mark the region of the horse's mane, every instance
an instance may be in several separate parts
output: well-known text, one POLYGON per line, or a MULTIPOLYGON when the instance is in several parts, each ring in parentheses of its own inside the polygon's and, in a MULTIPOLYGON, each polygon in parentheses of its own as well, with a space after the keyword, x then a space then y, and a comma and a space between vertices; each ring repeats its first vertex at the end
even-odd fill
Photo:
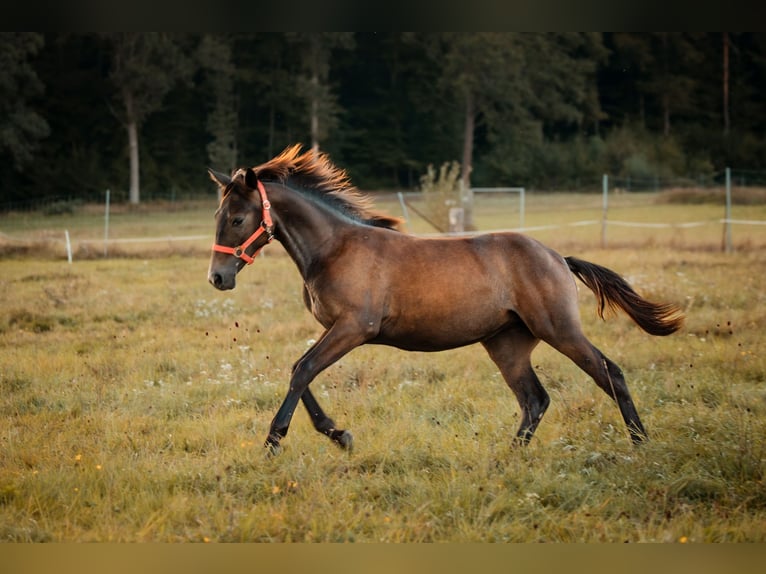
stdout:
POLYGON ((253 168, 258 178, 264 181, 273 180, 311 193, 343 213, 368 225, 393 229, 399 229, 403 222, 401 219, 387 215, 374 209, 371 198, 362 194, 356 187, 352 185, 346 171, 334 165, 325 153, 311 150, 301 153, 301 144, 296 144, 286 148, 282 153, 265 163, 253 168))

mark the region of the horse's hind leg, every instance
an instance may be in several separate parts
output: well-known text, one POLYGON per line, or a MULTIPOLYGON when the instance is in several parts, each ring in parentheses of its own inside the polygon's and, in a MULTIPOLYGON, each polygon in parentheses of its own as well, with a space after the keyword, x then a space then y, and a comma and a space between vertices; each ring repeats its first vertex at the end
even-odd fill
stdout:
POLYGON ((646 440, 648 436, 642 424, 630 394, 621 369, 586 339, 583 334, 571 341, 564 343, 555 342, 551 343, 555 348, 570 358, 583 370, 592 377, 598 386, 617 403, 633 442, 637 444, 646 440))
POLYGON ((522 444, 527 444, 532 437, 550 402, 549 397, 539 380, 531 365, 530 356, 532 351, 539 341, 525 326, 518 326, 499 333, 483 343, 490 357, 498 367, 506 382, 516 396, 522 411, 522 420, 517 433, 517 440, 522 444))
POLYGON ((353 437, 349 431, 336 428, 334 421, 326 415, 314 397, 309 388, 306 388, 301 397, 302 401, 310 416, 314 427, 317 431, 327 436, 342 448, 351 451, 353 448, 353 437))

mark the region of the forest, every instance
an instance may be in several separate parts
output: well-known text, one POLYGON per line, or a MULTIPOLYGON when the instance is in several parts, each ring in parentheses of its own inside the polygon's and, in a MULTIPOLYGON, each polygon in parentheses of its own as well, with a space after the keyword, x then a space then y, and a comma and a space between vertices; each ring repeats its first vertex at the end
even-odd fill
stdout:
POLYGON ((755 171, 766 169, 766 98, 766 33, 676 32, 618 33, 414 32, 106 33, 5 33, 0 34, 0 210, 31 205, 47 197, 86 201, 102 198, 106 188, 115 200, 136 203, 145 200, 190 197, 211 192, 205 168, 223 171, 264 162, 293 142, 326 152, 364 190, 416 189, 428 167, 458 161, 464 184, 476 186, 520 186, 543 190, 580 190, 596 186, 603 172, 639 183, 649 179, 714 180, 726 166, 755 171))

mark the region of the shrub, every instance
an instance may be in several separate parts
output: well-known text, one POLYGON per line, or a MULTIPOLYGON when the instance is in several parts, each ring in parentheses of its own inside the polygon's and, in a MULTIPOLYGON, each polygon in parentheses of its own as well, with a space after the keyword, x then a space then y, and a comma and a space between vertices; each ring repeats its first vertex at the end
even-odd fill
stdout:
POLYGON ((81 201, 69 199, 71 200, 57 200, 48 204, 43 208, 42 213, 47 216, 61 215, 74 214, 75 210, 81 203, 81 201))
POLYGON ((425 204, 426 214, 431 223, 441 231, 446 231, 449 227, 449 212, 452 207, 460 206, 461 201, 460 186, 460 165, 455 161, 442 163, 437 175, 432 164, 428 165, 427 172, 420 179, 420 188, 425 204))

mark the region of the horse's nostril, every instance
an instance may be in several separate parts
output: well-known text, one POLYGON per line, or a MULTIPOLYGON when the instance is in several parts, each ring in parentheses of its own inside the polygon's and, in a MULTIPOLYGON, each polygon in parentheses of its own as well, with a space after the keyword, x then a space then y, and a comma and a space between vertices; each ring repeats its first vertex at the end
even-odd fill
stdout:
POLYGON ((223 283, 223 279, 221 274, 219 273, 213 273, 210 277, 210 281, 215 287, 219 288, 221 287, 223 283))

